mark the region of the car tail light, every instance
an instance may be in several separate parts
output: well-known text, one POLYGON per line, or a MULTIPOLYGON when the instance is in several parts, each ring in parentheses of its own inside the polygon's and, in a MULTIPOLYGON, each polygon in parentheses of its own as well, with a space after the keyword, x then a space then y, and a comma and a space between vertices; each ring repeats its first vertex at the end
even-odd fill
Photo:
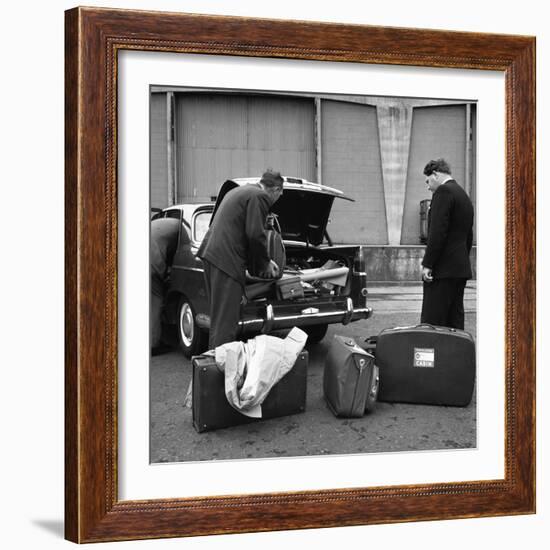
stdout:
POLYGON ((360 246, 355 254, 354 261, 354 267, 353 265, 354 274, 359 275, 366 275, 365 255, 363 247, 360 246))

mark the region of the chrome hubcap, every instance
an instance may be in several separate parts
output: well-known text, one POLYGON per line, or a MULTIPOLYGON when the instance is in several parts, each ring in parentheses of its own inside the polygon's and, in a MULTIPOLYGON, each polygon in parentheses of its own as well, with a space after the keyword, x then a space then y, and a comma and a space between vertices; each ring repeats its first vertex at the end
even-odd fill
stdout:
POLYGON ((194 321, 191 308, 188 303, 184 303, 180 309, 179 322, 180 332, 182 341, 185 346, 189 347, 192 345, 194 334, 194 321))

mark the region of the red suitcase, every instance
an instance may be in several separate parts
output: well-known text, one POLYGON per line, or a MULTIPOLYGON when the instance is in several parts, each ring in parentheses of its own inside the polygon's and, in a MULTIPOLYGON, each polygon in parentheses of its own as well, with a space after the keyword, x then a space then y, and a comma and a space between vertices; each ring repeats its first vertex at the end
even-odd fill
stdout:
POLYGON ((467 332, 461 330, 423 324, 417 326, 386 329, 379 334, 376 344, 376 362, 380 370, 379 401, 415 403, 435 405, 466 406, 470 403, 473 394, 475 379, 475 344, 472 336, 467 332))
POLYGON ((225 428, 241 424, 305 412, 306 399, 308 352, 304 350, 299 355, 294 366, 271 390, 262 405, 262 419, 251 418, 242 414, 232 407, 227 400, 225 393, 225 374, 218 369, 214 357, 210 356, 196 356, 192 358, 193 376, 192 403, 193 425, 198 433, 216 429, 225 428))

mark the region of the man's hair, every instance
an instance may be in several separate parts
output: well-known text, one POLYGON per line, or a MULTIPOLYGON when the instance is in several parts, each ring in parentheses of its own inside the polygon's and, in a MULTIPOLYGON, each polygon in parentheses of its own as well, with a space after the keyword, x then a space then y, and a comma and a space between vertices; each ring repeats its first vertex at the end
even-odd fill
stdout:
POLYGON ((266 189, 278 188, 282 188, 283 184, 283 179, 280 173, 269 168, 263 174, 259 182, 266 187, 266 189))
POLYGON ((426 165, 423 172, 425 176, 431 176, 435 171, 451 175, 451 170, 450 165, 442 158, 435 160, 430 160, 426 165))

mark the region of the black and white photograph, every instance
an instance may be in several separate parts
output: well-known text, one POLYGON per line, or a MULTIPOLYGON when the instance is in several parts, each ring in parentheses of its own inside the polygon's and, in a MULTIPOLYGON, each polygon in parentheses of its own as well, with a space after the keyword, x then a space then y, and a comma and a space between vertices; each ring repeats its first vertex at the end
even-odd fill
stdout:
POLYGON ((150 87, 150 462, 161 463, 468 449, 477 448, 476 388, 477 294, 476 183, 477 99, 408 97, 183 87, 155 85, 150 87))

